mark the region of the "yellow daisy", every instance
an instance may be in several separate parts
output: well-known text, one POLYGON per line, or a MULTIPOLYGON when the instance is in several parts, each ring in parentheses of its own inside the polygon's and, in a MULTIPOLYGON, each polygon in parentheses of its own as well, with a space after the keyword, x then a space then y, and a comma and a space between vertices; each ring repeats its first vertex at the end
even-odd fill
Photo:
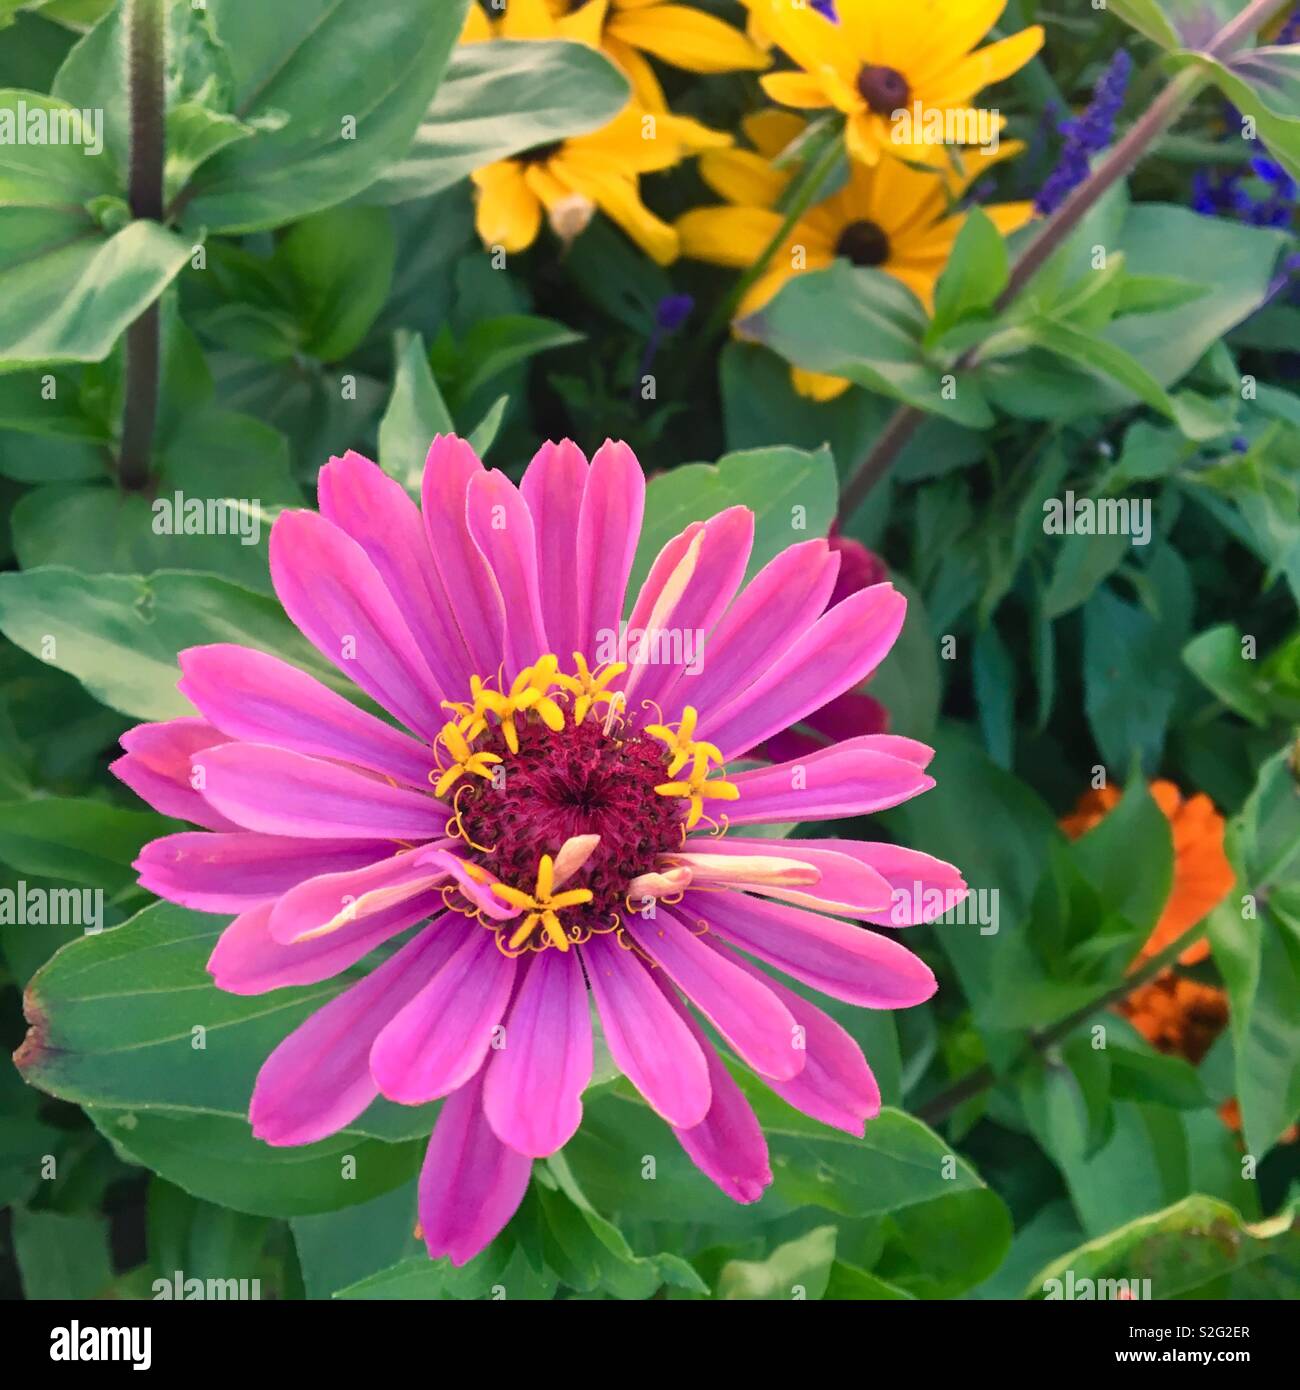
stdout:
MULTIPOLYGON (((566 39, 598 48, 620 67, 632 85, 634 101, 665 123, 667 133, 690 151, 729 144, 731 136, 670 112, 663 90, 646 55, 691 72, 710 73, 765 69, 771 62, 766 53, 737 30, 716 17, 690 7, 661 0, 509 0, 496 26, 497 36, 513 39, 566 39)), ((468 28, 461 41, 476 41, 487 36, 487 22, 474 21, 472 37, 468 28)))
POLYGON ((948 145, 985 139, 980 114, 969 106, 973 98, 985 87, 1018 71, 1040 50, 1044 36, 1042 26, 1033 26, 972 52, 1005 10, 1004 0, 836 0, 837 23, 826 18, 806 0, 745 0, 758 31, 786 53, 799 70, 769 74, 761 80, 767 94, 780 104, 802 109, 836 108, 846 115, 846 141, 853 158, 875 165, 883 149, 915 162, 938 165, 946 161, 948 145), (928 133, 925 124, 937 118, 945 124, 941 142, 928 133), (907 121, 892 119, 895 112, 908 112, 907 121))
POLYGON ((537 239, 544 211, 557 235, 568 242, 581 231, 598 208, 659 264, 669 264, 678 254, 677 231, 652 213, 640 200, 638 175, 670 167, 682 158, 681 144, 667 136, 661 126, 633 105, 597 132, 545 145, 474 171, 472 178, 477 190, 476 228, 485 246, 501 246, 508 254, 523 251, 537 239))
MULTIPOLYGON (((884 271, 911 289, 930 312, 936 283, 967 216, 952 206, 991 164, 1019 152, 1021 144, 1005 141, 995 153, 975 150, 962 153, 963 171, 918 169, 892 158, 872 166, 851 162, 846 186, 804 212, 740 303, 738 318, 761 308, 793 276, 830 265, 837 256, 884 271)), ((780 230, 784 218, 776 205, 794 172, 771 162, 803 130, 803 121, 789 113, 769 111, 747 118, 742 126, 757 150, 722 150, 701 156, 700 176, 727 201, 727 205, 695 209, 677 221, 682 255, 743 270, 755 264, 780 230)), ((848 381, 794 368, 791 375, 797 390, 816 399, 831 399, 848 388, 848 381)), ((1031 201, 984 206, 983 210, 1004 235, 1027 223, 1034 213, 1031 201)))

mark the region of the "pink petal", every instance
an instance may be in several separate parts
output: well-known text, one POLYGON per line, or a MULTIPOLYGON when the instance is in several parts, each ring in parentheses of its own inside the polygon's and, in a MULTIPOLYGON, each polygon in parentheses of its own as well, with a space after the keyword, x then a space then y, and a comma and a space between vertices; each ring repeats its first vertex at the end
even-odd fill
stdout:
POLYGON ((178 658, 184 677, 177 687, 219 728, 233 738, 279 747, 314 756, 347 761, 425 789, 436 763, 429 748, 354 706, 310 676, 276 657, 229 643, 184 649, 178 658))
POLYGON ((892 585, 882 584, 859 592, 822 616, 766 673, 724 707, 701 712, 698 736, 718 744, 726 761, 735 758, 862 681, 875 669, 889 652, 903 624, 907 600, 892 585))
MULTIPOLYGON (((473 670, 485 679, 495 675, 505 656, 506 617, 502 597, 486 558, 470 535, 467 519, 467 495, 472 478, 483 474, 483 466, 469 443, 452 435, 435 437, 428 454, 422 484, 422 511, 428 545, 456 621, 468 649, 473 670)), ((464 698, 460 691, 453 698, 464 698)))
POLYGON ((151 807, 162 814, 220 831, 239 828, 208 804, 192 782, 191 760, 194 754, 231 741, 205 719, 186 717, 163 722, 138 725, 122 735, 120 741, 127 754, 110 764, 109 770, 151 807))
MULTIPOLYGON (((826 849, 808 847, 809 842, 801 839, 776 839, 760 840, 728 836, 716 838, 689 837, 682 849, 685 854, 715 855, 743 859, 751 855, 772 856, 804 863, 821 875, 816 883, 793 886, 775 886, 758 881, 737 884, 742 890, 835 914, 871 919, 872 914, 887 910, 891 897, 891 886, 881 875, 853 857, 826 849)), ((693 881, 698 888, 710 883, 709 873, 692 864, 693 881)))
POLYGON ((803 760, 735 774, 730 779, 740 792, 739 800, 725 806, 730 823, 737 825, 794 822, 861 815, 893 807, 930 789, 936 783, 913 763, 887 754, 836 747, 803 760))
POLYGON ((624 681, 629 701, 659 701, 689 666, 705 662, 705 641, 737 592, 747 567, 753 541, 754 515, 748 508, 738 506, 727 509, 698 526, 702 533, 697 563, 678 600, 665 611, 656 614, 666 579, 688 548, 696 526, 690 527, 664 549, 660 557, 675 553, 676 558, 662 566, 657 559, 638 597, 629 622, 629 633, 657 626, 679 635, 683 652, 689 639, 690 650, 685 661, 660 661, 653 665, 634 663, 624 681))
POLYGON ((454 949, 459 936, 433 923, 360 981, 315 1012, 277 1046, 259 1070, 248 1115, 256 1137, 274 1146, 305 1145, 337 1132, 361 1115, 379 1094, 368 1066, 369 1050, 378 1033, 419 988, 430 972, 437 970, 454 949))
POLYGON ((270 901, 302 881, 319 875, 363 867, 392 851, 392 844, 379 841, 317 841, 239 831, 230 833, 186 832, 158 838, 143 847, 135 864, 143 887, 163 898, 197 910, 222 913, 242 911, 256 903, 270 901))
POLYGON ((960 871, 953 865, 922 852, 891 844, 830 839, 798 842, 820 848, 826 848, 856 859, 884 878, 891 887, 891 903, 887 909, 867 915, 867 920, 882 926, 903 927, 934 920, 959 904, 969 891, 960 871))
POLYGON ((432 1134, 419 1181, 419 1216, 421 1232, 431 1258, 449 1257, 454 1266, 461 1266, 481 1252, 504 1228, 524 1198, 533 1161, 499 1142, 486 1120, 481 1105, 482 1073, 448 1097, 442 1106, 432 1134))
POLYGON ((245 829, 308 838, 376 838, 396 840, 425 840, 441 836, 448 818, 447 809, 429 795, 397 787, 361 772, 288 751, 257 744, 229 744, 200 754, 206 782, 204 794, 211 805, 245 829))
POLYGON ((238 995, 256 995, 280 988, 315 983, 334 976, 356 963, 392 937, 427 918, 443 922, 442 931, 463 937, 465 918, 458 913, 444 913, 441 898, 431 896, 352 923, 328 936, 287 947, 273 940, 268 929, 272 903, 263 903, 246 910, 229 925, 222 934, 206 966, 218 988, 238 995))
POLYGON ((595 651, 598 633, 617 633, 623 614, 627 584, 637 547, 644 512, 645 482, 641 467, 631 449, 624 443, 607 440, 593 456, 582 503, 577 541, 580 643, 578 649, 589 655, 595 651))
POLYGON ((710 1109, 711 1095, 707 1060, 697 1041, 664 997, 641 959, 608 936, 596 936, 581 948, 606 1041, 614 1062, 655 1110, 672 1125, 690 1129, 702 1121, 710 1109))
POLYGON ((666 981, 656 977, 669 1001, 690 1030, 708 1061, 711 1090, 711 1106, 703 1121, 690 1129, 674 1128, 674 1133, 693 1163, 725 1193, 739 1203, 748 1204, 759 1200, 773 1179, 766 1140, 754 1112, 730 1072, 675 991, 666 981))
POLYGON ((440 704, 443 696, 394 598, 360 544, 319 514, 305 511, 285 511, 275 520, 270 539, 270 568, 275 591, 291 620, 323 655, 414 732, 431 741, 442 727, 440 704))
POLYGON ((907 1008, 930 998, 938 986, 927 964, 894 940, 838 920, 781 904, 765 902, 737 893, 700 894, 688 893, 682 908, 703 917, 717 936, 824 993, 869 1008, 907 1008))
POLYGON ((467 492, 467 517, 470 535, 490 564, 506 612, 506 677, 511 678, 549 650, 543 621, 537 562, 537 543, 530 511, 518 489, 498 469, 472 475, 467 492))
POLYGON ((688 703, 701 711, 734 698, 766 670, 821 616, 834 583, 839 561, 823 539, 815 539, 787 548, 760 570, 727 611, 708 640, 702 669, 697 675, 685 671, 663 700, 665 718, 677 720, 688 703))
POLYGON ((583 646, 579 605, 578 549, 574 539, 579 536, 582 504, 590 470, 584 454, 571 440, 545 444, 535 455, 524 474, 520 488, 533 520, 544 626, 551 650, 560 656, 567 670, 572 653, 583 646))
POLYGON ((559 1150, 577 1130, 582 1116, 581 1096, 591 1077, 593 1065, 592 1035, 587 992, 579 963, 569 955, 549 948, 532 958, 525 969, 506 1021, 504 1046, 492 1055, 486 1067, 483 1100, 486 1117, 503 1144, 532 1157, 544 1157, 559 1150))
POLYGON ((793 1048, 794 1020, 772 992, 711 950, 679 920, 660 904, 652 921, 632 916, 625 929, 705 1015, 739 1056, 762 1075, 785 1079, 797 1074, 804 1064, 804 1055, 793 1048))
POLYGON ((378 1035, 370 1054, 371 1071, 383 1095, 402 1104, 420 1104, 445 1096, 462 1086, 480 1070, 508 1003, 518 965, 498 948, 494 932, 478 927, 425 986, 378 1035))
POLYGON ((444 692, 455 696, 468 689, 474 667, 431 553, 420 513, 402 486, 371 461, 350 450, 341 458, 331 458, 318 477, 319 512, 361 545, 390 592, 394 596, 428 666, 444 692))
MULTIPOLYGON (((879 1087, 857 1043, 848 1032, 824 1012, 747 961, 727 953, 744 970, 762 980, 785 1004, 803 1031, 802 1041, 806 1051, 806 1065, 799 1075, 787 1081, 764 1080, 768 1086, 795 1108, 819 1121, 861 1137, 866 1119, 879 1114, 881 1099, 879 1087)), ((720 952, 727 949, 713 942, 711 948, 720 952)))
POLYGON ((298 884, 283 895, 274 905, 269 925, 272 938, 289 946, 325 934, 323 928, 343 917, 353 922, 430 892, 449 877, 449 855, 440 850, 413 850, 392 854, 390 846, 389 853, 364 867, 320 874, 298 884))

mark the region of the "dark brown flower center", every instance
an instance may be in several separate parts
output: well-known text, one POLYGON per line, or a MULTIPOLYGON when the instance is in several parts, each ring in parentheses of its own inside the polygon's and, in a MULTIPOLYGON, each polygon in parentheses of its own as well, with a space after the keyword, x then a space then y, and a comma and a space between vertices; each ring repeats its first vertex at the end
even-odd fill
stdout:
POLYGON ((836 255, 848 259, 855 265, 872 267, 884 264, 889 259, 890 243, 887 234, 874 222, 865 219, 852 222, 844 227, 837 241, 835 249, 836 255))
POLYGON ((899 109, 907 107, 910 97, 910 88, 904 75, 892 67, 868 65, 863 67, 857 77, 856 85, 859 93, 872 111, 887 116, 899 109))
POLYGON ((542 164, 548 161, 558 154, 563 146, 563 141, 553 141, 533 147, 514 156, 517 161, 526 165, 542 164))

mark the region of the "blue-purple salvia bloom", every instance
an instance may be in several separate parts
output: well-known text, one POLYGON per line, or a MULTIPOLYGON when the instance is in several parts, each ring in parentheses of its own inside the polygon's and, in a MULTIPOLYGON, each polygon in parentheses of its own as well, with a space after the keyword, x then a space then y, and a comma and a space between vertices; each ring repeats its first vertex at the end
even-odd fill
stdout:
POLYGON ((1122 106, 1132 66, 1128 53, 1121 49, 1116 54, 1096 84, 1092 101, 1079 116, 1062 122, 1058 127, 1065 140, 1058 164, 1041 188, 1035 200, 1036 211, 1045 216, 1055 212, 1073 190, 1087 179, 1090 171, 1090 158, 1108 146, 1113 138, 1116 118, 1122 106))
POLYGON ((695 302, 691 295, 683 293, 672 293, 661 298, 656 307, 654 326, 649 335, 643 352, 637 380, 633 387, 633 399, 638 398, 641 380, 649 374, 656 356, 665 339, 681 328, 694 310, 695 302))

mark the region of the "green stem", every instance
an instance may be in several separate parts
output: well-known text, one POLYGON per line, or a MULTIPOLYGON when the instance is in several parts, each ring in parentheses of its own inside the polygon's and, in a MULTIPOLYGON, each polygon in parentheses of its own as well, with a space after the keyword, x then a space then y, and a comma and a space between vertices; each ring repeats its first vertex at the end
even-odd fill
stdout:
POLYGON ((799 176, 789 190, 785 214, 778 229, 760 255, 744 273, 710 316, 701 335, 703 342, 711 342, 731 320, 742 299, 767 270, 771 262, 802 217, 818 198, 825 183, 842 158, 842 136, 838 130, 829 133, 822 148, 799 176))
MULTIPOLYGON (((130 0, 128 19, 128 76, 130 111, 130 164, 128 197, 133 217, 161 221, 164 215, 163 192, 165 97, 165 0, 130 0)), ((140 490, 148 485, 153 438, 157 419, 161 358, 159 305, 156 300, 128 327, 125 338, 125 401, 117 471, 120 484, 125 490, 140 490)))
MULTIPOLYGON (((1030 1035, 1028 1048, 1021 1060, 1021 1065, 1032 1055, 1041 1055, 1056 1043, 1067 1037, 1085 1021, 1122 1000, 1175 962, 1184 951, 1204 934, 1204 922, 1198 922, 1121 982, 1045 1030, 1030 1035)), ((918 1108, 916 1115, 929 1124, 937 1123, 967 1100, 971 1099, 995 1083, 997 1075, 990 1065, 986 1064, 971 1072, 918 1108)))
MULTIPOLYGON (((1108 190, 1132 170, 1149 147, 1166 134, 1207 80, 1196 68, 1186 68, 1173 79, 1105 159, 1048 220, 1017 261, 1008 284, 995 307, 999 313, 1015 301, 1034 276, 1108 190)), ((847 482, 841 498, 840 520, 847 521, 886 472, 929 414, 906 405, 896 410, 871 450, 847 482)), ((1286 5, 1289 0, 1252 0, 1202 51, 1219 58, 1235 49, 1250 34, 1258 30, 1286 5)), ((959 372, 973 363, 973 349, 961 357, 953 370, 959 372)))

